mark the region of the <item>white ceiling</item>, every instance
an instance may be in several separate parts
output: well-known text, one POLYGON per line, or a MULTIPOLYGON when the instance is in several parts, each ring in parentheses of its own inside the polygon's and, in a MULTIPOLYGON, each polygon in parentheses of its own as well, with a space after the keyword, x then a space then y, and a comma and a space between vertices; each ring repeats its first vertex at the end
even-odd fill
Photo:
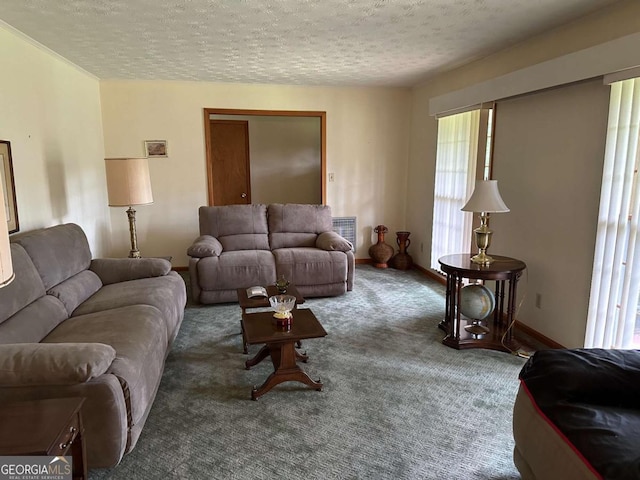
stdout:
POLYGON ((144 79, 197 80, 223 82, 329 85, 411 86, 436 73, 484 56, 612 4, 615 0, 226 0, 2 0, 0 11, 1 20, 101 79, 144 79))

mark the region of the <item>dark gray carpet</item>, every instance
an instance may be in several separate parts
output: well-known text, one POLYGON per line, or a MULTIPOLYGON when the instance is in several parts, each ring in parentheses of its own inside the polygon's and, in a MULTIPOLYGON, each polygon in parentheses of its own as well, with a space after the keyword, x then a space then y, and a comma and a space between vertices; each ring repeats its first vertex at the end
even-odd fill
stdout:
MULTIPOLYGON (((310 359, 304 367, 312 378, 321 378, 325 389, 319 393, 296 383, 283 383, 257 401, 250 401, 250 386, 261 384, 273 369, 268 359, 248 372, 243 366, 247 356, 242 354, 239 320, 241 311, 237 305, 188 306, 179 336, 167 360, 165 373, 155 403, 136 447, 115 469, 90 471, 91 479, 366 479, 519 479, 512 460, 511 420, 513 403, 518 386, 517 375, 525 360, 508 354, 481 349, 458 351, 440 344, 443 334, 437 327, 444 310, 444 288, 415 271, 379 270, 369 266, 357 266, 355 290, 339 298, 310 299, 302 306, 312 309, 328 331, 328 337, 303 342, 310 359)), ((252 346, 249 354, 254 354, 259 347, 252 346)))

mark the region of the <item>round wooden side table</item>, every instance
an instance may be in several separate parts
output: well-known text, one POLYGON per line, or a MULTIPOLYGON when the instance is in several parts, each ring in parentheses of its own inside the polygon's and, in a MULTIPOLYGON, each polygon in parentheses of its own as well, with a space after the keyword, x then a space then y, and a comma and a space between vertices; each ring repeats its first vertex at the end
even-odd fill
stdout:
POLYGON ((479 265, 471 261, 472 254, 455 254, 443 256, 438 260, 442 270, 446 275, 446 295, 445 316, 439 327, 445 331, 446 335, 442 342, 446 345, 457 349, 478 348, 485 348, 509 352, 517 350, 519 346, 513 335, 513 326, 517 297, 517 284, 520 277, 526 268, 526 264, 520 260, 508 257, 492 255, 494 261, 488 265, 479 265), (460 312, 460 291, 463 285, 463 278, 487 281, 495 281, 495 298, 496 304, 493 314, 486 320, 487 334, 475 334, 464 328, 471 325, 477 320, 464 317, 460 312))

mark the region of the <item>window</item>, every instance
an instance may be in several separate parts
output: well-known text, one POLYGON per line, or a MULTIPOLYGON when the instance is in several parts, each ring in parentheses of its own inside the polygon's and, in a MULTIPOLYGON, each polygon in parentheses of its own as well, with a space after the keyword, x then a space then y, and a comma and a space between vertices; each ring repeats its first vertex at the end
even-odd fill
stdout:
POLYGON ((640 348, 638 315, 640 295, 640 238, 638 234, 640 215, 640 195, 638 177, 638 145, 640 137, 640 79, 631 79, 611 84, 609 115, 597 231, 585 346, 595 348, 640 348))
POLYGON ((439 270, 438 259, 444 255, 471 251, 471 245, 473 226, 473 214, 460 210, 473 191, 476 179, 490 179, 493 107, 456 114, 438 119, 438 128, 432 235, 431 268, 439 270))
MULTIPOLYGON (((486 144, 485 153, 483 174, 482 179, 487 180, 491 179, 492 156, 493 134, 493 117, 494 109, 490 108, 485 110, 487 115, 486 128, 486 144)), ((484 113, 482 110, 480 114, 484 113)))

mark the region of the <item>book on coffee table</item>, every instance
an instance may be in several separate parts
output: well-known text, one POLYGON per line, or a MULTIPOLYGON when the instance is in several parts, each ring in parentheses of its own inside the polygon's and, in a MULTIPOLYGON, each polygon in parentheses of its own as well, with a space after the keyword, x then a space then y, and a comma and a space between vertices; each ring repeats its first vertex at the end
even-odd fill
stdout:
POLYGON ((246 289, 246 293, 248 298, 263 297, 268 297, 267 291, 265 287, 259 286, 254 286, 246 289))

